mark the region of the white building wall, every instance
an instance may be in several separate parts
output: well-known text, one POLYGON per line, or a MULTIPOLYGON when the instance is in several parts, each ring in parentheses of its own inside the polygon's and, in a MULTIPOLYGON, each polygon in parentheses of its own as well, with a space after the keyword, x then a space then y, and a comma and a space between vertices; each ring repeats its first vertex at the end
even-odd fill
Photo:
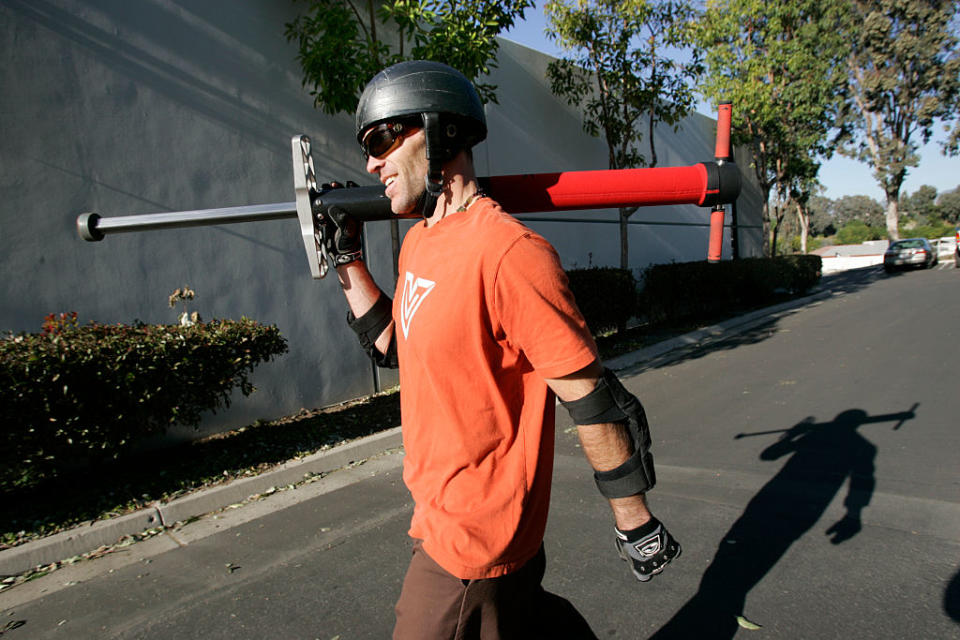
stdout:
MULTIPOLYGON (((289 140, 298 132, 311 135, 318 176, 374 184, 364 172, 350 116, 329 116, 317 111, 302 84, 294 46, 284 39, 284 24, 295 18, 296 4, 269 0, 0 0, 0 311, 0 331, 37 331, 46 313, 78 311, 82 323, 173 322, 177 313, 166 306, 172 290, 187 283, 198 293, 191 307, 208 319, 249 317, 278 326, 289 342, 291 352, 255 371, 256 393, 204 423, 207 432, 367 395, 377 387, 373 370, 344 321, 346 309, 335 279, 311 280, 296 220, 109 236, 97 244, 79 239, 74 222, 80 212, 95 211, 107 216, 293 201, 289 140)), ((488 106, 490 138, 474 152, 481 175, 606 168, 605 146, 581 132, 579 113, 552 96, 543 73, 549 57, 504 40, 493 82, 499 85, 500 104, 488 106)), ((566 266, 616 265, 619 258, 615 211, 594 213, 611 224, 529 223, 556 245, 566 266)), ((705 258, 707 226, 631 225, 631 266, 705 258)), ((659 131, 657 138, 661 166, 694 163, 712 158, 713 121, 693 115, 679 133, 659 131)), ((392 277, 388 223, 375 223, 368 230, 371 268, 386 290, 392 277)), ((655 207, 636 212, 634 221, 706 224, 709 212, 695 207, 655 207)), ((759 195, 748 183, 739 205, 740 224, 759 226, 759 195)), ((760 230, 741 231, 741 255, 760 255, 760 230)), ((385 371, 381 386, 395 384, 395 374, 385 371)))

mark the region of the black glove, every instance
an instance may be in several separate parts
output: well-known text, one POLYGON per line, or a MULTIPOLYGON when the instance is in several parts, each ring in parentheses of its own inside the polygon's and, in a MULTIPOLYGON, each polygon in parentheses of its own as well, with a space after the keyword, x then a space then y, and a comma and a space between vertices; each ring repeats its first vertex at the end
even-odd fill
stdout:
POLYGON ((621 558, 630 563, 632 572, 639 581, 647 582, 655 575, 660 573, 670 561, 680 556, 681 552, 681 546, 655 517, 637 529, 625 532, 616 529, 616 545, 621 558))
MULTIPOLYGON (((335 267, 348 264, 362 258, 362 225, 345 211, 335 206, 325 209, 320 221, 324 228, 323 237, 325 251, 333 262, 335 267)), ((321 185, 321 193, 331 189, 340 188, 345 186, 337 182, 332 182, 321 185)), ((346 187, 357 187, 356 183, 348 180, 346 187)))

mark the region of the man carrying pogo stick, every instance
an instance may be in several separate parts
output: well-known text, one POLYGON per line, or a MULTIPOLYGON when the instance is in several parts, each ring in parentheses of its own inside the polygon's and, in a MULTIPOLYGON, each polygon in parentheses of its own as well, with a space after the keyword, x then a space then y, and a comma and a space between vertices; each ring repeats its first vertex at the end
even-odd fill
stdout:
POLYGON ((615 544, 639 581, 648 581, 680 553, 680 545, 648 510, 645 495, 655 483, 648 428, 642 406, 599 361, 596 346, 573 299, 555 250, 479 190, 470 149, 486 137, 485 114, 473 85, 460 73, 441 63, 418 61, 397 64, 377 74, 364 89, 356 114, 356 135, 367 157, 366 169, 383 183, 394 214, 421 212, 424 218, 406 233, 399 259, 400 278, 392 301, 374 282, 361 257, 359 225, 337 208, 327 212, 325 239, 350 308, 348 320, 371 357, 382 366, 399 367, 405 460, 403 478, 416 503, 409 531, 415 547, 396 608, 395 638, 532 638, 544 633, 537 617, 544 566, 543 537, 547 519, 553 462, 555 394, 571 415, 601 493, 609 499, 616 525, 615 544))

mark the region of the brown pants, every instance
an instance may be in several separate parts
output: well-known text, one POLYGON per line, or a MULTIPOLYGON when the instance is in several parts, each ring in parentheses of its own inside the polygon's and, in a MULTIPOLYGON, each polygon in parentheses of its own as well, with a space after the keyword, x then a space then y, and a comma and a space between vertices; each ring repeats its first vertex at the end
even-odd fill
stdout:
POLYGON ((545 554, 543 549, 520 570, 502 577, 476 580, 463 580, 447 572, 425 553, 418 541, 414 546, 413 554, 396 608, 396 623, 393 640, 493 640, 549 638, 595 638, 586 623, 568 602, 543 590, 541 584, 545 568, 545 554), (560 636, 556 635, 555 629, 563 629, 560 636))

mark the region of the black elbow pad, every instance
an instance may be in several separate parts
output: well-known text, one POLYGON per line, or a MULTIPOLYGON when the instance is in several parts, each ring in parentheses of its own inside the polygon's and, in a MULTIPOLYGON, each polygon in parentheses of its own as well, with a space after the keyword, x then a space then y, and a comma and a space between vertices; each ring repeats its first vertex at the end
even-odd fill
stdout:
POLYGON ((605 368, 594 390, 582 398, 569 402, 561 402, 577 425, 582 425, 617 422, 626 424, 632 437, 634 450, 630 458, 617 468, 606 471, 595 471, 594 478, 601 493, 608 498, 625 497, 646 492, 654 487, 656 480, 652 454, 650 450, 651 442, 649 427, 642 404, 633 394, 626 390, 613 372, 605 368))
POLYGON ((359 318, 355 317, 352 312, 348 311, 347 322, 357 335, 360 345, 379 366, 387 368, 397 368, 396 337, 392 337, 390 344, 386 353, 380 353, 375 346, 376 341, 392 321, 392 300, 382 292, 373 307, 359 318))

